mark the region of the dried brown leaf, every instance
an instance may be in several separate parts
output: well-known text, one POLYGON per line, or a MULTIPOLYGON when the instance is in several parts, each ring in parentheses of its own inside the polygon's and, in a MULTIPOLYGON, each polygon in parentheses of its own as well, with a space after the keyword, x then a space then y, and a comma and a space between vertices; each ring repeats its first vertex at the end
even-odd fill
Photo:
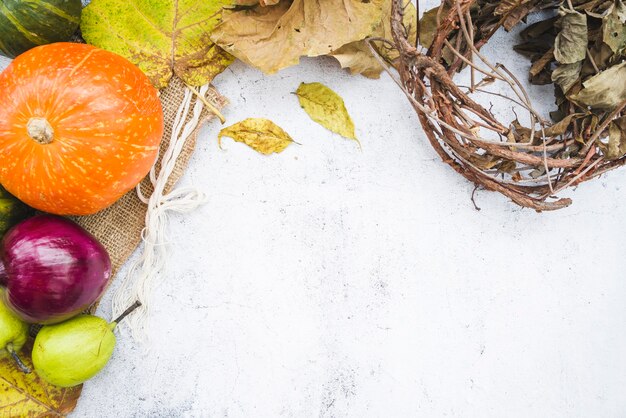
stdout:
POLYGON ((550 63, 554 60, 554 50, 550 49, 538 59, 534 62, 529 71, 531 76, 536 76, 547 68, 548 68, 550 63))
POLYGON ((559 17, 553 17, 546 19, 542 20, 529 25, 524 28, 520 34, 520 37, 525 41, 541 39, 547 37, 553 41, 556 35, 555 23, 559 17))
POLYGON ((385 0, 370 0, 366 2, 358 0, 295 0, 291 3, 283 1, 273 6, 255 8, 251 10, 236 11, 224 16, 223 22, 215 28, 210 39, 238 58, 267 73, 274 73, 281 69, 297 64, 301 56, 316 56, 327 55, 349 43, 362 40, 374 33, 381 22, 385 0))
MULTIPOLYGON (((370 78, 380 78, 380 73, 384 70, 377 58, 373 56, 366 40, 361 41, 352 42, 329 54, 340 62, 341 67, 349 69, 351 74, 360 74, 370 78)), ((371 36, 386 39, 392 42, 393 38, 391 32, 391 0, 385 0, 382 20, 374 32, 371 36)), ((415 27, 416 11, 412 3, 408 3, 404 11, 404 25, 411 31, 409 35, 409 43, 414 44, 417 31, 415 27)), ((377 41, 375 48, 383 59, 391 64, 398 57, 398 53, 395 48, 389 49, 388 45, 381 45, 377 41)))
POLYGON ((609 46, 614 53, 620 53, 626 46, 626 5, 620 0, 618 0, 615 4, 611 6, 610 12, 604 17, 602 26, 603 32, 603 42, 609 46))
POLYGON ((587 16, 576 11, 561 7, 559 13, 562 17, 560 21, 561 29, 556 38, 554 48, 554 55, 557 61, 562 64, 572 64, 585 59, 588 42, 588 37, 587 16))
POLYGON ((570 64, 562 64, 558 65, 556 69, 552 73, 551 81, 561 87, 561 88, 566 94, 574 84, 579 80, 582 66, 582 61, 570 64))
POLYGON ((604 43, 600 43, 599 45, 592 45, 588 52, 590 58, 585 60, 581 72, 583 78, 597 73, 597 69, 602 70, 607 69, 611 64, 611 62, 615 55, 609 46, 604 43))
MULTIPOLYGON (((342 68, 348 68, 352 74, 361 74, 370 78, 379 78, 381 73, 384 69, 377 58, 373 56, 367 41, 363 40, 347 44, 330 54, 339 61, 342 68)), ((374 32, 371 36, 374 37, 392 40, 391 26, 390 22, 391 0, 385 0, 385 4, 383 7, 383 16, 381 21, 374 32)), ((409 3, 405 9, 404 16, 405 27, 409 28, 410 32, 409 37, 409 42, 415 44, 416 32, 416 10, 413 4, 409 3)), ((380 45, 377 41, 375 48, 383 59, 391 64, 398 56, 396 48, 390 49, 385 45, 380 45)))
POLYGON ((366 77, 375 79, 379 78, 381 73, 384 69, 378 60, 373 56, 369 47, 365 41, 359 41, 347 44, 330 54, 332 56, 339 61, 341 67, 349 69, 351 74, 360 74, 366 77))
POLYGON ((566 133, 572 121, 584 116, 584 114, 580 113, 574 113, 568 115, 557 123, 546 128, 543 133, 548 137, 552 137, 562 135, 566 133))
POLYGON ((626 155, 626 117, 621 117, 611 122, 609 126, 609 137, 608 148, 607 152, 606 157, 610 159, 615 159, 626 155))
POLYGON ((503 0, 497 3, 499 3, 495 10, 495 14, 501 16, 511 12, 516 8, 520 6, 529 2, 529 0, 503 0))
POLYGON ((498 6, 494 9, 497 16, 503 16, 503 21, 502 26, 508 31, 510 30, 526 17, 536 6, 537 0, 505 0, 498 2, 498 6))
POLYGON ((621 103, 626 100, 626 62, 612 67, 592 77, 583 83, 583 89, 571 98, 573 100, 583 105, 593 108, 610 110, 615 108, 621 103))

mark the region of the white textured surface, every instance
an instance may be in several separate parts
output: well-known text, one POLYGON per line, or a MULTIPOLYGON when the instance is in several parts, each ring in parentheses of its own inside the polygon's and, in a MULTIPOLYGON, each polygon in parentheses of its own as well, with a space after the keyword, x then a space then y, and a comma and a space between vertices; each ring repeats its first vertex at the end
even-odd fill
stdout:
MULTIPOLYGON (((225 112, 229 124, 251 116, 271 118, 300 141, 280 155, 265 157, 227 139, 222 152, 216 145, 217 123, 205 128, 184 183, 200 186, 210 195, 210 202, 192 216, 171 219, 172 257, 166 283, 158 289, 151 333, 156 345, 148 356, 123 335, 112 360, 103 373, 87 383, 74 416, 79 417, 318 417, 531 417, 617 417, 626 414, 626 303, 626 279, 623 272, 624 209, 626 205, 625 170, 615 172, 572 193, 575 205, 559 212, 539 214, 518 208, 497 194, 477 191, 476 200, 482 211, 475 211, 469 199, 473 187, 442 163, 428 144, 407 101, 387 76, 379 82, 345 75, 331 60, 305 60, 303 65, 268 78, 238 62, 216 80, 217 87, 233 102, 225 112), (310 121, 291 94, 301 81, 322 81, 343 95, 355 121, 363 152, 353 143, 336 137, 310 121)), ((545 94, 545 103, 553 102, 550 90, 537 89, 534 94, 545 94)), ((109 316, 110 291, 99 313, 109 316)), ((501 54, 502 43, 494 42, 490 54, 501 54)), ((525 69, 525 59, 513 56, 510 61, 525 69)))

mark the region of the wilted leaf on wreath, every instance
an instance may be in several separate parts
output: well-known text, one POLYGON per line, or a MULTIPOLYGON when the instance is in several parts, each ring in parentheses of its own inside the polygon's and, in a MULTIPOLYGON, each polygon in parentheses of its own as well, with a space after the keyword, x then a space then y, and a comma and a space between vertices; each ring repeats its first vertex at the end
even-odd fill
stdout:
MULTIPOLYGON (((0 417, 62 417, 74 410, 81 392, 82 386, 66 389, 53 386, 40 379, 35 372, 25 374, 19 370, 13 361, 8 359, 1 359, 0 364, 0 417)), ((29 368, 33 367, 25 349, 21 355, 24 362, 29 368)))
POLYGON ((537 0, 504 0, 499 2, 499 3, 495 10, 495 14, 499 16, 504 16, 504 20, 502 26, 508 31, 510 30, 528 15, 536 6, 537 0))
POLYGON ((218 141, 221 148, 221 141, 222 137, 227 136, 238 142, 244 143, 258 152, 267 155, 274 153, 280 153, 294 141, 283 129, 270 120, 262 118, 249 118, 225 128, 220 131, 218 135, 218 141))
POLYGON ((137 65, 147 74, 155 87, 165 88, 174 73, 186 83, 193 86, 204 85, 220 73, 232 62, 233 58, 210 40, 209 34, 220 20, 223 6, 231 4, 230 0, 199 1, 193 0, 179 0, 175 2, 170 0, 94 0, 83 10, 81 26, 82 34, 88 43, 121 55, 137 65))
POLYGON ((610 12, 604 17, 602 26, 603 30, 603 42, 607 44, 614 53, 618 53, 626 47, 626 5, 620 0, 611 6, 610 12))
POLYGON ((552 48, 545 52, 538 60, 534 61, 529 71, 531 76, 536 76, 545 70, 549 68, 550 63, 554 60, 554 51, 552 48))
MULTIPOLYGON (((439 6, 424 12, 420 20, 420 44, 426 49, 430 48, 434 40, 438 26, 437 23, 437 18, 439 11, 439 6)), ((442 55, 443 59, 449 64, 453 63, 456 57, 454 53, 446 46, 443 48, 442 55)), ((440 14, 440 18, 443 19, 449 14, 449 8, 445 3, 440 14)), ((449 40, 453 45, 455 44, 454 39, 449 40)))
POLYGON ((494 14, 501 16, 511 12, 514 9, 521 5, 529 2, 529 0, 501 0, 495 10, 494 14))
MULTIPOLYGON (((519 36, 525 41, 533 40, 546 39, 548 44, 553 44, 549 40, 553 41, 556 35, 555 23, 558 19, 558 15, 550 18, 539 21, 528 25, 521 31, 519 36)), ((550 48, 550 45, 544 45, 544 49, 550 48)))
POLYGON ((562 64, 558 65, 556 69, 552 73, 551 80, 556 84, 560 86, 563 92, 567 93, 574 84, 579 80, 583 63, 584 62, 580 61, 575 63, 569 64, 562 64))
POLYGON ((584 77, 595 75, 597 73, 597 69, 602 70, 606 69, 612 64, 611 60, 615 57, 615 55, 609 46, 602 42, 601 43, 592 45, 589 49, 588 53, 591 59, 585 60, 580 74, 584 77), (593 64, 591 60, 593 58, 593 64))
POLYGON ((573 113, 568 115, 557 123, 546 128, 543 132, 547 137, 552 137, 556 136, 563 135, 567 132, 568 128, 572 121, 584 116, 584 114, 580 113, 573 113))
POLYGON ((626 117, 621 117, 611 122, 609 126, 609 137, 608 148, 606 157, 610 159, 615 159, 621 157, 626 154, 626 117))
POLYGON ((545 175, 546 171, 544 166, 540 166, 530 172, 529 175, 531 178, 536 179, 544 175, 545 175))
POLYGON ((545 85, 552 84, 553 82, 551 78, 551 72, 547 69, 542 71, 536 75, 532 75, 529 77, 529 81, 534 85, 545 85))
POLYGON ((371 35, 382 20, 384 0, 369 0, 365 2, 360 0, 295 0, 291 2, 283 1, 274 6, 259 7, 249 10, 237 11, 224 15, 223 22, 216 27, 211 36, 212 40, 241 60, 268 73, 274 73, 281 69, 297 64, 301 56, 316 56, 327 55, 349 43, 362 40, 371 35))
POLYGON ((561 21, 561 29, 556 38, 554 49, 554 55, 557 61, 562 64, 571 64, 585 59, 587 49, 588 41, 587 19, 586 15, 573 10, 561 7, 558 13, 562 16, 561 21))
POLYGON ((549 50, 554 50, 553 47, 557 32, 555 26, 556 18, 552 18, 537 22, 526 27, 520 34, 520 36, 524 42, 515 45, 513 49, 517 52, 529 58, 533 59, 544 54, 549 50))
POLYGON ((296 93, 299 99, 301 106, 313 120, 329 130, 349 139, 357 140, 355 133, 355 126, 345 106, 343 99, 336 93, 326 86, 317 82, 312 83, 301 83, 296 93))
POLYGON ((621 103, 626 100, 626 61, 624 63, 611 67, 587 80, 583 84, 583 89, 571 98, 573 100, 583 105, 599 109, 614 109, 621 103))
MULTIPOLYGON (((542 144, 541 140, 543 136, 548 137, 552 137, 566 134, 571 122, 585 115, 581 113, 574 113, 568 115, 558 122, 543 129, 535 129, 533 143, 542 144)), ((530 142, 531 134, 532 132, 530 128, 524 127, 516 118, 511 124, 511 129, 507 136, 509 142, 527 143, 530 142)))
POLYGON ((530 41, 518 44, 513 47, 514 51, 526 57, 531 59, 531 60, 537 56, 537 54, 541 52, 542 46, 545 46, 545 42, 541 41, 532 40, 530 41))
POLYGON ((490 155, 471 154, 469 157, 469 161, 475 166, 483 170, 489 170, 500 164, 502 160, 498 157, 495 157, 490 155))
POLYGON ((511 175, 514 175, 518 173, 515 171, 517 167, 517 163, 515 161, 507 160, 502 160, 502 161, 494 167, 501 173, 507 173, 511 175))
POLYGON ((532 143, 531 136, 532 130, 524 126, 520 123, 518 119, 516 119, 511 122, 510 126, 510 130, 509 134, 512 134, 513 136, 508 135, 509 142, 524 143, 532 143))
MULTIPOLYGON (((367 41, 363 40, 347 44, 329 54, 339 61, 341 66, 350 70, 351 74, 361 74, 370 78, 379 78, 381 73, 384 69, 378 60, 372 53, 367 41)), ((382 20, 370 36, 386 39, 391 41, 393 39, 391 31, 391 0, 384 0, 382 20)), ((415 43, 416 33, 416 11, 415 7, 412 3, 408 3, 404 11, 403 19, 406 27, 410 30, 409 41, 412 45, 415 43)), ((399 56, 395 48, 391 49, 387 46, 376 46, 380 43, 374 43, 375 48, 377 49, 383 59, 388 62, 392 62, 399 56)))
POLYGON ((590 112, 586 117, 579 119, 580 128, 579 128, 575 138, 576 142, 582 144, 586 144, 589 137, 583 134, 586 132, 595 132, 599 124, 599 119, 597 115, 590 112))
POLYGON ((535 85, 544 85, 553 83, 551 76, 552 74, 551 65, 554 60, 554 50, 551 48, 541 55, 534 55, 531 59, 533 63, 529 71, 529 81, 535 85))

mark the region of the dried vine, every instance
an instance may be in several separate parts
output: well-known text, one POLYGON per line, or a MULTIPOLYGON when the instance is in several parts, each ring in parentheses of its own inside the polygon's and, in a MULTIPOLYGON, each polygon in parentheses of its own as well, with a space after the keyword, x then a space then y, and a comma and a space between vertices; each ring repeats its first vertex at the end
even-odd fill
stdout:
POLYGON ((500 192, 521 206, 541 211, 560 209, 571 204, 570 198, 558 198, 558 192, 626 164, 626 156, 607 156, 606 145, 599 140, 607 137, 609 123, 625 115, 626 101, 610 111, 593 114, 588 108, 569 105, 568 113, 559 123, 553 124, 543 119, 533 106, 531 98, 520 81, 503 64, 493 64, 479 51, 500 26, 509 29, 533 11, 558 5, 555 1, 530 1, 499 15, 493 8, 478 0, 443 0, 437 15, 437 29, 427 52, 408 41, 403 16, 403 0, 393 0, 391 21, 394 45, 399 54, 397 69, 399 76, 398 82, 414 107, 428 139, 441 158, 454 169, 470 181, 489 190, 500 192), (502 122, 472 97, 476 92, 499 95, 527 113, 529 127, 525 127, 518 120, 502 122), (472 86, 463 87, 456 84, 452 76, 462 67, 470 67, 472 86), (504 95, 487 91, 482 87, 493 82, 505 84, 510 94, 504 95), (586 119, 593 116, 595 123, 587 124, 586 119))

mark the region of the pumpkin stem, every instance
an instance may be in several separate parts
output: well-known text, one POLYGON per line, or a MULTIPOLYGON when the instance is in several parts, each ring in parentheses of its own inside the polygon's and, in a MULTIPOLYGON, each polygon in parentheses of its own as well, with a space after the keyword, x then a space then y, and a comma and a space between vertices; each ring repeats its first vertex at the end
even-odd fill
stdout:
POLYGON ((38 117, 31 117, 27 124, 27 130, 28 134, 32 139, 40 144, 44 145, 49 144, 53 141, 54 131, 52 127, 48 121, 44 118, 38 117))

